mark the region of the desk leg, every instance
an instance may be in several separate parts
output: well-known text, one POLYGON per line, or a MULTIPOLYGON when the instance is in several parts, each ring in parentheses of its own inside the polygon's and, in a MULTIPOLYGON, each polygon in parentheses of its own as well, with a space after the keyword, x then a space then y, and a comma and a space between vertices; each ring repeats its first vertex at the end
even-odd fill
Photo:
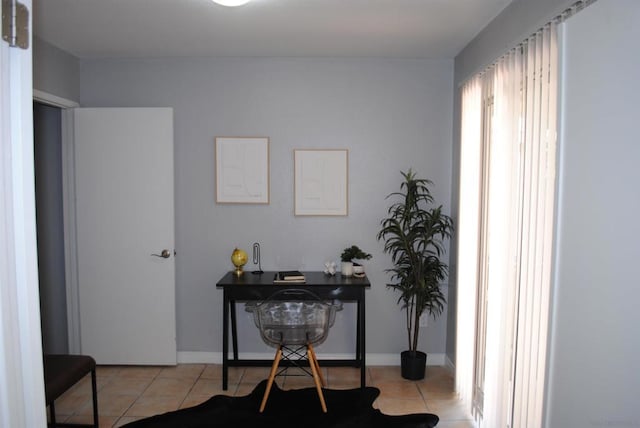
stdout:
POLYGON ((237 333, 236 310, 236 301, 230 301, 231 329, 232 342, 233 356, 234 360, 238 360, 238 348, 237 333))
POLYGON ((360 362, 361 355, 361 351, 360 353, 361 347, 361 302, 359 297, 356 303, 356 346, 355 353, 356 357, 356 361, 361 368, 361 360, 360 362))
POLYGON ((361 371, 361 388, 366 387, 366 365, 365 358, 366 354, 365 339, 366 334, 365 325, 365 296, 364 289, 362 289, 357 303, 357 320, 358 328, 356 342, 356 348, 357 358, 359 359, 361 371))
POLYGON ((223 333, 222 366, 222 389, 227 391, 228 385, 228 346, 229 312, 230 302, 227 293, 226 288, 223 293, 223 333))

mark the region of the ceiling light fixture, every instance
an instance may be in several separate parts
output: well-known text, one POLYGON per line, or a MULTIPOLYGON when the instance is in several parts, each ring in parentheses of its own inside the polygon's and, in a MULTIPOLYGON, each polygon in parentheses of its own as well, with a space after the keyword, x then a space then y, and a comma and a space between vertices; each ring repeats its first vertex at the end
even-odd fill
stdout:
POLYGON ((249 2, 251 0, 212 0, 216 3, 225 6, 232 7, 241 6, 249 2))

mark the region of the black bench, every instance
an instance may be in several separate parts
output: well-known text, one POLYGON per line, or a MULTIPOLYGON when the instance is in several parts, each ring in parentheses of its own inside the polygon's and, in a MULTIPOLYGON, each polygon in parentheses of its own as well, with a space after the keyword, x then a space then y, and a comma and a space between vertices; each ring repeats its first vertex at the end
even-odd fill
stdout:
POLYGON ((44 370, 46 403, 50 409, 50 427, 91 427, 98 428, 98 413, 96 379, 96 362, 92 357, 83 355, 58 355, 48 354, 44 356, 44 370), (56 422, 54 401, 89 373, 91 373, 93 409, 93 424, 60 424, 56 422))

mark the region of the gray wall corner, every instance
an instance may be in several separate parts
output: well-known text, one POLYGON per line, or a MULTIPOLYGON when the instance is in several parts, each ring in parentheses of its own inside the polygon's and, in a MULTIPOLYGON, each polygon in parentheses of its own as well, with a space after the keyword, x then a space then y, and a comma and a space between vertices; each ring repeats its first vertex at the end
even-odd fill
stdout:
POLYGON ((79 59, 66 51, 60 49, 34 35, 33 40, 33 89, 58 97, 71 101, 78 102, 80 98, 80 68, 79 59))

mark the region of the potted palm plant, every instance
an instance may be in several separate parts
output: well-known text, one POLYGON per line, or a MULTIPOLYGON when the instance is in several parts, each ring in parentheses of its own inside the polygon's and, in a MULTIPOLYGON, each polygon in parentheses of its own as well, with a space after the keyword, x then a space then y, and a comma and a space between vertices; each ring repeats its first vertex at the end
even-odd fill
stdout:
POLYGON ((445 297, 441 288, 441 283, 448 275, 448 266, 439 259, 445 251, 444 241, 450 237, 453 230, 453 220, 442 212, 442 206, 435 206, 429 187, 433 182, 418 178, 410 168, 406 173, 402 172, 404 180, 401 184, 400 191, 386 196, 395 200, 388 210, 388 216, 381 221, 381 228, 376 239, 384 241, 384 252, 390 254, 394 267, 386 270, 390 274, 392 283, 387 285, 400 293, 398 302, 406 312, 406 326, 409 348, 401 353, 402 374, 403 378, 416 380, 424 377, 427 354, 417 350, 421 315, 426 312, 434 318, 441 314, 444 307, 445 297))

